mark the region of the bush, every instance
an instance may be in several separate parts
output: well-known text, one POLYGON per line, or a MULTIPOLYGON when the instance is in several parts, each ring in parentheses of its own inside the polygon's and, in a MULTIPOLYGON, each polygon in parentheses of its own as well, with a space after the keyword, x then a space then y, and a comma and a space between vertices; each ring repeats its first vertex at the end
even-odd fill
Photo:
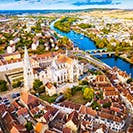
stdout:
POLYGON ((0 80, 0 91, 2 92, 8 90, 7 83, 5 80, 0 80))
POLYGON ((12 84, 13 89, 14 88, 20 87, 22 82, 20 81, 18 81, 12 84))
POLYGON ((107 108, 111 106, 111 102, 108 102, 103 104, 103 108, 107 108))
POLYGON ((95 101, 94 101, 91 106, 92 106, 92 109, 97 110, 99 110, 101 107, 101 105, 95 101))
POLYGON ((33 83, 33 89, 36 91, 39 89, 42 84, 43 86, 43 82, 37 79, 35 79, 33 83))
POLYGON ((80 82, 79 85, 89 85, 88 81, 86 80, 84 80, 80 82))
POLYGON ((133 79, 131 78, 130 77, 127 81, 127 83, 129 83, 133 82, 133 79))
POLYGON ((27 131, 31 131, 33 128, 32 123, 28 121, 26 125, 25 126, 27 130, 27 131))

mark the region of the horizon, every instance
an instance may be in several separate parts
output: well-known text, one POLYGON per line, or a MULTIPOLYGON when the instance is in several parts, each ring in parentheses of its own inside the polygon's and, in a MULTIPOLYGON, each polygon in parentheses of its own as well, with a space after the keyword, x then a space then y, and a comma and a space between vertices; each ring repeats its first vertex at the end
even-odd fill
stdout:
POLYGON ((82 2, 79 0, 72 0, 74 1, 68 0, 48 0, 50 1, 44 0, 0 0, 0 10, 75 10, 92 9, 96 8, 101 9, 105 9, 103 8, 110 9, 133 9, 133 1, 131 0, 82 0, 82 2))

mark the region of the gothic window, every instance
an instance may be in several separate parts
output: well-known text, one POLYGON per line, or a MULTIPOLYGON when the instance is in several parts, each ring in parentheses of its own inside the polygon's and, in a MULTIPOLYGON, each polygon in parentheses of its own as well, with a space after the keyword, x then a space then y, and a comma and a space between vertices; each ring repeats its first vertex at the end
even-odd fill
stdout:
POLYGON ((77 70, 77 69, 75 65, 74 64, 73 71, 75 74, 77 70))
POLYGON ((60 80, 58 76, 58 78, 58 83, 60 80))

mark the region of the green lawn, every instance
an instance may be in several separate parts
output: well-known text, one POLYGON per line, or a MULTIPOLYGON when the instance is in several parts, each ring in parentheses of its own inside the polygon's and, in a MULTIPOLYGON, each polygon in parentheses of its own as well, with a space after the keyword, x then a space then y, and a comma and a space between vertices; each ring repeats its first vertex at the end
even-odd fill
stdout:
POLYGON ((40 95, 39 98, 41 98, 41 99, 50 103, 56 102, 55 101, 58 96, 59 95, 54 95, 50 97, 51 96, 49 96, 44 93, 40 95))
POLYGON ((88 103, 87 102, 87 100, 83 99, 83 96, 81 91, 77 91, 73 96, 69 98, 69 101, 71 101, 75 103, 84 104, 88 103))

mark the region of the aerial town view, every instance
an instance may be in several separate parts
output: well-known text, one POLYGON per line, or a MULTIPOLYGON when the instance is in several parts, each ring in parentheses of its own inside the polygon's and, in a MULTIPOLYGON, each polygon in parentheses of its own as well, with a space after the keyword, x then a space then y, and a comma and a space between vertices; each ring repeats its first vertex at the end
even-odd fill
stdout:
POLYGON ((0 133, 133 133, 133 0, 4 0, 0 0, 0 133))

